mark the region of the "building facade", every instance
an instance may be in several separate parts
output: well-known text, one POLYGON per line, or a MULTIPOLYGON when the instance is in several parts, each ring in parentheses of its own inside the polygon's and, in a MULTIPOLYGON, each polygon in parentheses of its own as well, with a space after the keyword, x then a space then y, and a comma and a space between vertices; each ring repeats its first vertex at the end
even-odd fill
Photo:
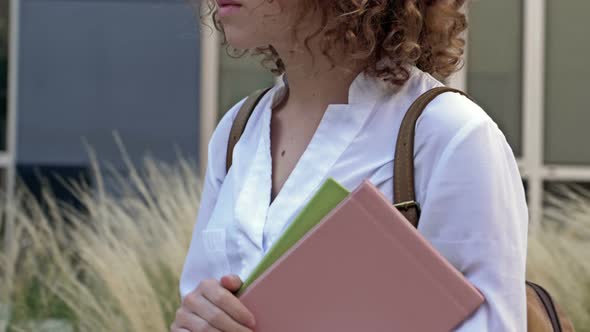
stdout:
MULTIPOLYGON (((590 111, 586 101, 590 68, 586 63, 590 57, 590 47, 587 42, 590 23, 584 16, 590 9, 590 2, 586 0, 471 0, 467 9, 470 28, 466 36, 467 46, 464 68, 448 80, 447 84, 468 92, 493 118, 505 134, 517 158, 527 192, 527 196, 532 223, 539 221, 543 212, 543 194, 552 184, 563 183, 590 184, 590 148, 586 147, 590 140, 590 111)), ((244 86, 251 90, 269 83, 261 82, 260 76, 267 74, 245 60, 238 64, 224 65, 217 71, 220 82, 218 92, 210 91, 212 95, 218 96, 227 91, 239 91, 236 95, 224 96, 222 110, 248 93, 240 90, 244 86), (242 75, 239 83, 233 80, 234 75, 242 75)), ((215 36, 203 35, 204 53, 216 53, 215 36)), ((202 107, 202 112, 216 112, 217 108, 202 107)))
MULTIPOLYGON (((112 137, 112 130, 119 132, 132 157, 139 158, 149 150, 158 159, 170 160, 176 157, 173 146, 204 163, 207 141, 222 113, 254 89, 272 84, 273 78, 252 59, 232 60, 219 46, 221 37, 206 25, 201 30, 190 5, 186 1, 128 0, 0 0, 0 99, 0 123, 2 127, 0 165, 4 171, 4 182, 9 188, 16 169, 38 166, 86 168, 89 162, 81 138, 85 138, 105 159, 116 160, 120 154, 112 137)), ((541 220, 544 190, 553 183, 590 183, 590 150, 584 146, 590 141, 590 113, 585 103, 588 84, 590 48, 586 41, 590 25, 584 16, 590 9, 588 0, 472 0, 467 10, 471 28, 467 36, 467 52, 464 69, 451 77, 447 83, 470 93, 501 127, 517 157, 525 185, 533 222, 541 220)))
MULTIPOLYGON (((114 136, 119 136, 130 158, 138 164, 145 155, 150 155, 159 160, 172 161, 180 155, 197 160, 199 148, 200 33, 193 8, 184 0, 155 1, 151 0, 9 0, 10 10, 2 10, 2 15, 8 19, 10 29, 4 29, 12 47, 6 52, 12 77, 2 76, 10 83, 7 90, 11 98, 3 104, 8 112, 3 118, 9 125, 4 127, 2 133, 10 148, 5 150, 3 167, 9 175, 6 180, 19 176, 35 190, 39 188, 39 175, 58 185, 57 177, 89 179, 91 170, 88 146, 96 151, 99 161, 124 170, 122 153, 114 136)), ((13 187, 11 181, 4 181, 7 187, 13 187)), ((6 9, 7 0, 0 0, 6 9)))

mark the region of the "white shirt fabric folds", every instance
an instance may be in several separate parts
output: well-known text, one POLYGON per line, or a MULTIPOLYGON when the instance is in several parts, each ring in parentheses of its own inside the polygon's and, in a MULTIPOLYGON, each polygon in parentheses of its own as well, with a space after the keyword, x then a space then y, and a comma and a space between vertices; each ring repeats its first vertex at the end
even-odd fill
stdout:
MULTIPOLYGON (((226 173, 225 159, 230 128, 243 100, 234 106, 221 120, 209 143, 209 155, 200 208, 180 281, 180 291, 182 298, 197 287, 201 280, 233 273, 245 278, 325 180, 330 176, 352 191, 365 179, 370 180, 392 201, 393 161, 397 136, 402 119, 412 102, 423 92, 443 84, 413 66, 409 81, 394 92, 382 81, 361 73, 352 83, 349 93, 349 104, 329 105, 314 136, 274 201, 270 202, 272 165, 270 145, 271 107, 281 98, 286 88, 281 79, 263 98, 252 115, 241 139, 235 147, 232 168, 226 173)), ((416 198, 423 208, 418 231, 481 291, 487 300, 456 332, 479 332, 526 331, 525 271, 528 216, 523 185, 513 152, 495 122, 477 104, 457 93, 445 93, 429 104, 417 122, 414 149, 416 198)))

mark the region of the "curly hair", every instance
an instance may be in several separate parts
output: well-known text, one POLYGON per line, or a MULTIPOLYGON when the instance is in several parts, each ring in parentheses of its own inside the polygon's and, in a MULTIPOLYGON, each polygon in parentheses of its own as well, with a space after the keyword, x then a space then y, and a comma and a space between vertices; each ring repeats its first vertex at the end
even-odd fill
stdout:
MULTIPOLYGON (((314 36, 323 35, 320 43, 321 53, 331 59, 333 66, 335 62, 327 50, 339 47, 362 67, 368 75, 382 79, 394 85, 402 85, 409 79, 410 73, 408 67, 414 65, 421 70, 439 78, 446 78, 461 67, 465 41, 460 35, 467 27, 467 20, 461 9, 466 0, 301 0, 300 9, 296 16, 296 22, 300 22, 309 12, 319 12, 321 16, 321 28, 303 39, 309 51, 309 42, 314 36)), ((263 64, 275 74, 283 73, 285 68, 278 54, 271 45, 250 50, 244 50, 243 54, 261 55, 263 64)), ((213 16, 216 28, 223 32, 223 27, 217 19, 214 0, 208 0, 210 12, 213 16)))

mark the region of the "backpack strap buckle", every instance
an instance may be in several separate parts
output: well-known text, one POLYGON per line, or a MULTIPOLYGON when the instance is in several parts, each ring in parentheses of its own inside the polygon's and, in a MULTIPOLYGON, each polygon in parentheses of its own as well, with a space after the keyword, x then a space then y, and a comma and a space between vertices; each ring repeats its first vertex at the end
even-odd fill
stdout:
POLYGON ((409 201, 407 201, 395 204, 393 204, 394 207, 398 209, 406 211, 414 207, 419 211, 420 211, 420 207, 419 203, 413 200, 409 201))

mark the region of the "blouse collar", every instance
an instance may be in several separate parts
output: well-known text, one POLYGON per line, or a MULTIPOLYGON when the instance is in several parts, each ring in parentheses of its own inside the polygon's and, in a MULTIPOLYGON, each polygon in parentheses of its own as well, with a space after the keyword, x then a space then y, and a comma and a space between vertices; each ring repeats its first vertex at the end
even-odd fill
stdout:
MULTIPOLYGON (((373 103, 389 91, 390 91, 390 88, 386 82, 380 79, 369 76, 364 70, 358 74, 349 87, 348 100, 349 101, 348 105, 356 105, 373 103)), ((272 100, 271 104, 273 108, 279 104, 288 94, 288 86, 287 79, 285 74, 281 74, 277 79, 274 87, 271 92, 272 96, 272 100)))

